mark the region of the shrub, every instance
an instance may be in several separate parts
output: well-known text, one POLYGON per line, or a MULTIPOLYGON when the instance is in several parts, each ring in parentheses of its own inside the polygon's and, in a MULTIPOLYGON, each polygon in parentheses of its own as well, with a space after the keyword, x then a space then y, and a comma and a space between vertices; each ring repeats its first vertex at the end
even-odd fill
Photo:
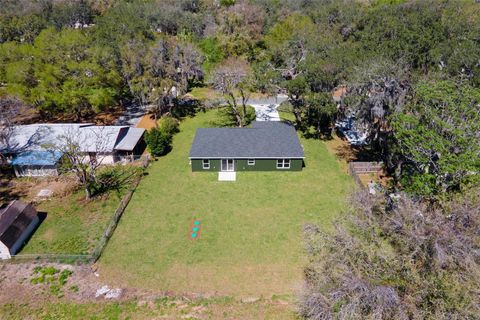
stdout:
POLYGON ((172 136, 161 130, 156 128, 154 128, 146 133, 145 140, 149 148, 152 155, 155 156, 162 156, 167 154, 171 149, 172 136))
POLYGON ((138 167, 117 165, 115 166, 110 166, 103 168, 99 171, 97 176, 97 180, 95 184, 92 188, 92 195, 97 196, 106 193, 110 191, 116 191, 120 196, 122 191, 129 187, 142 172, 142 169, 138 167))
POLYGON ((244 125, 246 126, 250 124, 252 122, 256 120, 256 113, 254 108, 250 106, 247 106, 246 110, 246 114, 244 116, 244 125))
POLYGON ((305 318, 319 319, 476 319, 480 313, 478 301, 480 265, 480 254, 478 247, 480 240, 480 192, 473 192, 468 199, 457 199, 440 208, 414 201, 405 195, 395 198, 379 196, 375 198, 365 192, 355 196, 350 214, 336 224, 335 232, 326 232, 313 225, 305 226, 307 250, 310 262, 304 273, 306 284, 300 304, 300 312, 305 318))
POLYGON ((159 130, 165 133, 170 136, 172 136, 175 134, 179 132, 179 125, 178 120, 172 117, 164 117, 159 120, 159 130))
POLYGON ((281 112, 292 113, 293 113, 293 108, 292 104, 288 101, 284 101, 277 107, 277 111, 281 112))
POLYGON ((62 286, 66 283, 68 278, 72 275, 73 272, 67 269, 66 269, 61 272, 58 280, 59 280, 60 285, 62 285, 62 286))

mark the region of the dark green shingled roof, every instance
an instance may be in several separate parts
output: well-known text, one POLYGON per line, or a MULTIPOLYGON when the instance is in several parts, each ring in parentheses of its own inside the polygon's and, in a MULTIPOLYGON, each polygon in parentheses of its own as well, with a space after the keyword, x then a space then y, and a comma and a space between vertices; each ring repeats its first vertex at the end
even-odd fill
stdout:
POLYGON ((253 122, 251 128, 198 128, 189 155, 190 159, 217 158, 304 158, 304 153, 296 132, 293 126, 282 122, 253 122))

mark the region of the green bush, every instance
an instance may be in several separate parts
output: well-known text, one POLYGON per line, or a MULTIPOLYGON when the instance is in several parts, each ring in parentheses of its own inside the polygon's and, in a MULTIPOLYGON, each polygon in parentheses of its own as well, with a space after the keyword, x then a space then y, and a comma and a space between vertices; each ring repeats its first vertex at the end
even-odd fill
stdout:
POLYGON ((228 6, 226 7, 234 5, 236 1, 234 0, 221 0, 220 3, 221 6, 228 6))
POLYGON ((66 283, 68 279, 72 274, 73 272, 67 269, 65 269, 60 273, 59 280, 60 285, 62 285, 62 286, 66 283))
POLYGON ((159 130, 167 134, 167 135, 172 136, 177 133, 179 132, 179 124, 178 120, 172 117, 168 116, 164 117, 159 120, 159 130))
MULTIPOLYGON (((64 295, 62 288, 67 282, 68 278, 74 273, 67 269, 61 271, 53 267, 48 266, 42 267, 34 267, 33 273, 34 277, 29 281, 35 285, 44 283, 49 285, 49 289, 50 293, 60 298, 64 295)), ((73 292, 77 292, 78 292, 78 288, 74 291, 73 286, 70 288, 73 292)))
POLYGON ((256 113, 254 108, 250 106, 247 106, 246 111, 246 113, 244 117, 244 124, 245 126, 250 124, 252 122, 256 120, 256 113))
POLYGON ((162 156, 167 154, 171 149, 172 136, 161 130, 156 128, 154 128, 146 133, 145 140, 149 148, 150 152, 153 156, 162 156))
POLYGON ((277 107, 277 111, 282 112, 292 113, 293 112, 293 108, 290 102, 288 101, 284 101, 277 107))

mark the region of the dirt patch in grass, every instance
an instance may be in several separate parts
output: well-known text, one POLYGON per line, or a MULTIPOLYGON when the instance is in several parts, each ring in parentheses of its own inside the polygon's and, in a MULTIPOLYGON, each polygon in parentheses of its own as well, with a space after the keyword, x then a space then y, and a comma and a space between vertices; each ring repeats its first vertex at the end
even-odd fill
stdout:
POLYGON ((0 176, 0 202, 7 202, 13 200, 20 199, 26 202, 31 202, 42 201, 37 196, 40 191, 47 188, 53 192, 52 198, 61 198, 73 192, 77 187, 76 179, 72 176, 47 177, 41 178, 15 178, 11 176, 4 176, 0 176))
POLYGON ((330 154, 334 154, 341 164, 342 169, 346 172, 348 172, 348 164, 349 162, 358 160, 358 151, 353 148, 348 142, 340 137, 334 133, 331 140, 325 141, 325 145, 330 154))
POLYGON ((138 128, 142 128, 148 130, 158 127, 154 116, 150 114, 145 114, 147 115, 144 115, 136 126, 138 128))
POLYGON ((371 173, 361 173, 357 174, 363 186, 368 187, 369 182, 374 182, 379 184, 385 187, 389 185, 389 184, 392 180, 392 178, 388 176, 382 171, 377 171, 379 172, 371 173))
POLYGON ((93 274, 88 266, 75 266, 58 264, 30 263, 5 263, 0 265, 0 285, 2 289, 0 292, 0 305, 21 301, 25 302, 29 302, 35 305, 43 302, 46 297, 50 299, 56 298, 49 291, 49 283, 33 284, 31 280, 35 277, 34 270, 37 267, 53 267, 59 270, 71 270, 73 273, 64 286, 65 292, 64 296, 69 299, 80 302, 89 299, 90 295, 88 291, 95 287, 98 280, 92 278, 93 274), (72 286, 78 286, 80 290, 74 293, 67 289, 72 286))
POLYGON ((97 291, 108 283, 90 266, 86 265, 75 266, 60 264, 19 263, 21 264, 0 264, 0 318, 5 319, 56 319, 60 318, 77 319, 116 319, 120 318, 139 319, 290 319, 296 319, 294 303, 290 296, 275 296, 270 299, 259 297, 249 297, 242 299, 234 299, 228 296, 208 295, 200 295, 193 293, 187 293, 183 295, 174 295, 170 293, 150 290, 140 290, 126 287, 120 288, 122 293, 119 297, 109 301, 103 296, 96 297, 97 291), (55 269, 59 271, 57 275, 69 270, 65 283, 60 285, 45 281, 32 281, 38 274, 35 269, 55 269))

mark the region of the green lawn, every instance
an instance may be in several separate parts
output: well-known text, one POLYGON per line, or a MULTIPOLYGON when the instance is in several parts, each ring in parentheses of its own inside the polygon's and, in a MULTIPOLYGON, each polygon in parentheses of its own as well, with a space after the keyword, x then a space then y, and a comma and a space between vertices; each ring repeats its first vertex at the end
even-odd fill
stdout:
POLYGON ((266 301, 262 300, 252 303, 244 303, 228 298, 222 298, 191 300, 182 300, 170 298, 160 298, 153 302, 140 304, 135 301, 122 302, 118 303, 114 302, 76 303, 60 301, 46 302, 39 305, 31 305, 24 303, 0 305, 0 319, 5 320, 36 319, 49 319, 53 320, 62 319, 78 320, 123 319, 164 319, 168 320, 185 319, 252 319, 291 320, 297 318, 288 305, 283 304, 276 301, 266 301))
POLYGON ((154 162, 133 197, 116 231, 99 262, 101 276, 117 284, 177 292, 206 292, 237 296, 254 295, 267 297, 292 294, 302 284, 302 267, 304 263, 302 244, 302 228, 305 223, 314 222, 329 229, 333 219, 340 214, 345 202, 345 196, 353 185, 349 176, 342 172, 336 158, 329 153, 322 142, 302 139, 306 155, 306 167, 303 172, 238 172, 236 183, 218 182, 216 173, 192 173, 188 161, 188 153, 196 128, 210 126, 217 119, 217 111, 210 111, 185 120, 181 125, 181 132, 174 137, 173 152, 154 162), (202 225, 202 236, 196 241, 189 240, 189 229, 193 218, 201 219, 202 225))
POLYGON ((46 218, 20 253, 21 254, 59 253, 66 254, 88 254, 92 250, 114 212, 120 201, 119 197, 113 194, 104 199, 88 202, 84 202, 84 192, 77 192, 57 200, 41 203, 36 209, 40 212, 47 212, 46 218))

